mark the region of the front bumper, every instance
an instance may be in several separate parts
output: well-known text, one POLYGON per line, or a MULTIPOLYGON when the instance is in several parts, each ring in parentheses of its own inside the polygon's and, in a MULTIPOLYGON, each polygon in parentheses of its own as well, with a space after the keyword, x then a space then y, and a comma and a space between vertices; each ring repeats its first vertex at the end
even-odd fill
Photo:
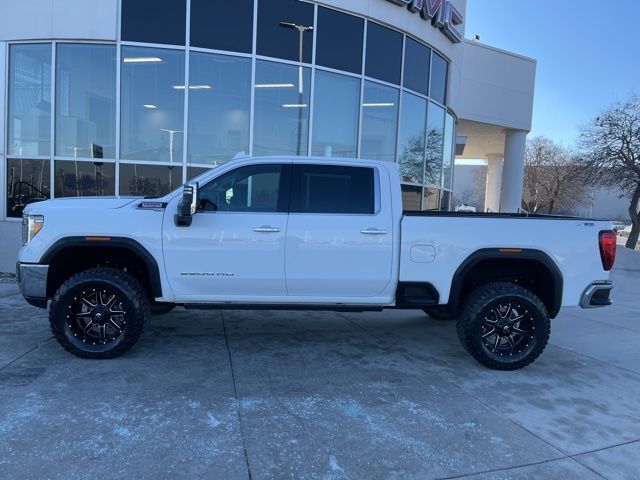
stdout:
POLYGON ((580 306, 583 308, 594 308, 607 306, 612 304, 610 297, 611 290, 615 287, 612 281, 599 281, 591 283, 584 292, 581 299, 580 306))
POLYGON ((47 308, 47 285, 48 265, 32 264, 18 262, 16 266, 16 273, 17 279, 21 293, 27 302, 35 306, 42 308, 47 308))

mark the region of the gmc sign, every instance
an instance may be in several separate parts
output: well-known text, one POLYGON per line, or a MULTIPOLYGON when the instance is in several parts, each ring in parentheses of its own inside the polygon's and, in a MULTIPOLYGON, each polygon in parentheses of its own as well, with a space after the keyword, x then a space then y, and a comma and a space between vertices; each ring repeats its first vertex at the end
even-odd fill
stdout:
POLYGON ((418 13, 426 21, 431 21, 433 26, 441 30, 444 35, 453 43, 458 43, 462 41, 462 36, 455 26, 462 24, 463 18, 461 14, 452 4, 449 0, 386 0, 392 3, 401 6, 406 6, 411 13, 418 13))

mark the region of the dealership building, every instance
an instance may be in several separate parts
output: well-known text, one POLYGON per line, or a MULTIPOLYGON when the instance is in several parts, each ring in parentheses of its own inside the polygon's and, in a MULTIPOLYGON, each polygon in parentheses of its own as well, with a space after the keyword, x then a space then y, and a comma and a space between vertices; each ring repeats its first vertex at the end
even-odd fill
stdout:
POLYGON ((487 208, 493 211, 516 211, 520 205, 526 136, 530 130, 536 65, 533 59, 465 39, 466 0, 73 0, 0 0, 0 105, 0 186, 0 233, 17 239, 22 208, 29 202, 51 197, 109 195, 162 195, 209 168, 241 155, 304 155, 375 159, 399 163, 405 209, 450 209, 454 176, 454 158, 488 159, 487 208))

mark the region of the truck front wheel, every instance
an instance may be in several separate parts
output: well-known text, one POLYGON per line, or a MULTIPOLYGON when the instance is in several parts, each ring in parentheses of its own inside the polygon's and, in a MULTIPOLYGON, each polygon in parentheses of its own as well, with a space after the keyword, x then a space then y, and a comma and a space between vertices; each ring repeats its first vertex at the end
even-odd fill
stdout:
POLYGON ((94 268, 72 276, 59 288, 51 302, 49 316, 52 333, 64 349, 79 357, 97 359, 112 358, 118 356, 129 350, 139 339, 151 315, 149 300, 138 280, 126 272, 111 268, 94 268))
POLYGON ((489 368, 499 370, 514 370, 522 368, 535 361, 545 348, 550 335, 550 321, 546 308, 540 299, 530 291, 512 283, 496 282, 479 287, 467 297, 457 321, 457 330, 460 341, 469 353, 480 363, 489 368))

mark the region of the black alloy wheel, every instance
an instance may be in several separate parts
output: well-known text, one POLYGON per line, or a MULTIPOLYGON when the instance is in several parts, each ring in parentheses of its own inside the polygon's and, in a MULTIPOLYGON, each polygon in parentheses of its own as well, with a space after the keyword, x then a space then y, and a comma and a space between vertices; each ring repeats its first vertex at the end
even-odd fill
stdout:
POLYGON ((111 268, 95 268, 72 276, 60 287, 52 299, 49 315, 51 329, 58 342, 69 352, 82 358, 113 358, 129 350, 139 339, 151 315, 150 304, 146 293, 138 280, 127 272, 111 268))
POLYGON ((546 346, 550 332, 550 320, 543 302, 532 292, 516 284, 504 282, 496 282, 479 287, 470 294, 465 301, 457 322, 457 329, 460 342, 477 361, 490 368, 498 370, 515 370, 525 367, 537 359, 546 346))

